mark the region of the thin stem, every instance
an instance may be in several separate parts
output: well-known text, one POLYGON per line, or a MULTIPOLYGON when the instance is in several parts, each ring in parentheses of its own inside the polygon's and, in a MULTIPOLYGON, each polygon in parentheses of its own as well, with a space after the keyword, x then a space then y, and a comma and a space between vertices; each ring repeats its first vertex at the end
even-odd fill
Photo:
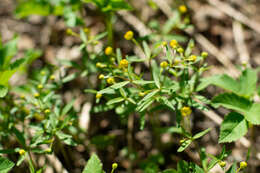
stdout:
POLYGON ((108 45, 113 47, 113 32, 112 17, 112 12, 109 12, 105 14, 106 16, 105 15, 106 24, 108 35, 108 45))

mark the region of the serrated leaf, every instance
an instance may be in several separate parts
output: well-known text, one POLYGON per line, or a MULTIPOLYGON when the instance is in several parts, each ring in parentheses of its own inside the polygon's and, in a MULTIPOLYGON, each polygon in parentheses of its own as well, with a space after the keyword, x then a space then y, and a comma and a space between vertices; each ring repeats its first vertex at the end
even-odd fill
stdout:
POLYGON ((238 94, 239 92, 240 87, 238 82, 229 76, 224 74, 225 75, 216 75, 211 77, 203 78, 200 80, 200 84, 198 86, 196 90, 198 91, 202 90, 208 86, 209 85, 215 85, 219 87, 228 91, 231 91, 238 94))
POLYGON ((251 123, 257 125, 259 125, 260 123, 260 103, 254 103, 249 110, 249 111, 244 114, 244 116, 246 119, 247 120, 251 123))
POLYGON ((93 154, 88 161, 82 173, 103 173, 102 166, 102 164, 100 160, 96 154, 93 154))
POLYGON ((0 172, 2 173, 6 173, 12 169, 13 168, 15 164, 7 159, 3 157, 0 156, 0 172))
POLYGON ((219 143, 230 142, 236 141, 237 140, 246 134, 248 129, 247 123, 243 115, 240 114, 235 112, 230 112, 225 118, 221 125, 220 130, 219 143))
POLYGON ((240 89, 239 91, 240 95, 246 96, 249 97, 253 95, 256 89, 257 79, 257 72, 255 70, 249 69, 247 69, 243 71, 241 76, 240 77, 240 89))
POLYGON ((220 105, 226 108, 234 110, 242 113, 247 112, 250 108, 252 104, 249 100, 243 97, 241 97, 235 94, 231 93, 223 93, 213 98, 212 102, 218 105, 220 105))

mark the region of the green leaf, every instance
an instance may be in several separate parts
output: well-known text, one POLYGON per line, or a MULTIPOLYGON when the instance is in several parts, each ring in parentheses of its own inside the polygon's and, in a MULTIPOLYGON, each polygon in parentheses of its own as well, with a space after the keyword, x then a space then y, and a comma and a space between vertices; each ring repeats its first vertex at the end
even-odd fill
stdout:
POLYGON ((156 61, 152 60, 151 64, 152 68, 152 72, 154 81, 158 89, 159 87, 160 89, 160 78, 159 74, 160 76, 160 71, 157 65, 156 61))
POLYGON ((212 102, 216 104, 216 105, 220 105, 226 108, 234 110, 242 113, 247 112, 250 108, 252 104, 249 100, 243 97, 241 97, 235 94, 231 93, 223 93, 213 98, 212 102))
POLYGON ((179 173, 174 169, 168 169, 163 171, 161 172, 163 173, 179 173))
POLYGON ((197 139, 203 136, 208 133, 211 129, 212 128, 209 128, 205 130, 194 135, 193 138, 193 139, 197 139))
POLYGON ((247 111, 244 115, 246 119, 247 120, 251 123, 257 125, 259 125, 260 123, 260 103, 254 103, 248 112, 247 111))
POLYGON ((106 104, 109 105, 121 102, 125 100, 123 97, 119 97, 112 99, 107 102, 106 104))
POLYGON ((8 88, 6 86, 2 85, 0 85, 0 98, 1 98, 5 97, 8 92, 8 88))
POLYGON ((209 85, 215 85, 228 91, 231 91, 238 94, 239 92, 240 87, 238 82, 229 76, 224 74, 225 75, 216 75, 211 77, 203 78, 202 78, 200 82, 201 82, 198 86, 196 90, 199 91, 203 90, 205 88, 209 85))
POLYGON ((7 70, 9 67, 11 60, 13 57, 17 52, 17 45, 18 37, 14 37, 12 40, 7 43, 1 48, 0 49, 0 65, 1 69, 7 70))
POLYGON ((246 96, 249 97, 253 95, 256 89, 257 79, 257 72, 255 70, 249 69, 247 69, 243 71, 241 76, 240 77, 240 89, 239 91, 240 95, 246 96))
POLYGON ((149 59, 150 59, 151 55, 151 51, 148 45, 144 40, 143 42, 143 46, 146 58, 149 59))
POLYGON ((190 139, 186 139, 181 145, 178 149, 177 152, 181 152, 185 150, 192 142, 192 140, 190 139))
POLYGON ((14 166, 15 164, 7 159, 3 157, 0 156, 0 172, 2 173, 6 173, 10 171, 14 166))
POLYGON ((240 114, 235 112, 230 112, 225 118, 221 125, 220 130, 219 143, 230 142, 236 141, 237 140, 246 134, 248 129, 247 123, 243 115, 240 114))
POLYGON ((41 1, 30 0, 28 1, 23 1, 20 3, 18 5, 15 11, 15 15, 20 18, 23 18, 33 14, 35 15, 46 16, 50 14, 51 10, 51 8, 49 4, 45 2, 41 1))
POLYGON ((133 83, 138 85, 142 85, 153 84, 154 82, 155 81, 151 81, 139 80, 134 80, 133 83))
POLYGON ((62 114, 62 116, 66 114, 73 108, 73 103, 74 105, 75 100, 70 101, 62 110, 61 116, 62 114))
POLYGON ((233 163, 233 164, 228 170, 226 173, 237 173, 237 168, 236 163, 233 163))
POLYGON ((102 164, 100 160, 96 154, 93 154, 88 161, 82 173, 103 173, 102 166, 102 164))
POLYGON ((117 89, 121 88, 128 84, 129 83, 131 82, 128 81, 125 81, 121 82, 114 84, 111 86, 110 87, 110 88, 117 89))

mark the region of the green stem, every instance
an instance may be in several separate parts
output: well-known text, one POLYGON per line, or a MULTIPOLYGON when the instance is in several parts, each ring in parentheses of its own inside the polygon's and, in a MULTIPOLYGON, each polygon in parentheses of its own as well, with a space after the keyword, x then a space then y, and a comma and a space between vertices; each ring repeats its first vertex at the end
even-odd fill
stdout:
POLYGON ((105 13, 106 16, 105 17, 106 22, 106 26, 108 34, 108 45, 112 47, 113 47, 113 32, 112 17, 113 16, 112 12, 105 13))

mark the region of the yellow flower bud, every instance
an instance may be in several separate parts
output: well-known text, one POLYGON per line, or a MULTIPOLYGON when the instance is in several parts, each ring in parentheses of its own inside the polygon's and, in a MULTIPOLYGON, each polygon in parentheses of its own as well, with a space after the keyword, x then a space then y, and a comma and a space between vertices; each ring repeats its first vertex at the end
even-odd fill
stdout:
POLYGON ((181 115, 184 117, 190 115, 192 112, 191 108, 186 106, 185 106, 181 108, 181 115))
POLYGON ((184 52, 184 49, 180 47, 180 48, 177 49, 177 52, 182 53, 184 52))
POLYGON ((208 56, 208 53, 206 52, 202 52, 201 55, 204 59, 205 58, 208 56))
POLYGON ((180 60, 176 59, 174 61, 174 65, 178 65, 180 62, 180 60))
POLYGON ((113 48, 109 46, 105 49, 105 54, 107 55, 111 55, 113 52, 113 48))
POLYGON ((197 57, 194 55, 192 55, 186 60, 191 61, 196 61, 197 57))
POLYGON ((105 64, 103 64, 99 62, 97 62, 96 65, 97 68, 103 68, 108 66, 105 64))
POLYGON ((50 113, 50 109, 47 109, 43 112, 46 114, 50 113))
POLYGON ((222 168, 226 166, 226 162, 222 161, 221 161, 218 163, 222 168))
POLYGON ((121 69, 122 68, 127 68, 128 66, 128 61, 126 59, 122 59, 124 60, 121 60, 119 65, 121 69))
POLYGON ((137 94, 141 97, 142 97, 146 94, 144 92, 140 92, 137 94))
POLYGON ((52 149, 50 148, 48 148, 44 150, 46 153, 51 153, 52 151, 52 149))
POLYGON ((40 73, 42 76, 46 74, 45 71, 41 71, 40 73))
POLYGON ((55 78, 54 74, 53 76, 52 74, 50 77, 51 80, 54 80, 55 78))
POLYGON ((102 74, 100 74, 98 78, 101 80, 102 78, 103 80, 105 76, 102 74))
POLYGON ((20 149, 19 152, 20 155, 23 155, 27 152, 23 149, 20 149))
POLYGON ((69 35, 73 35, 74 32, 69 28, 66 30, 67 35, 68 34, 69 35))
POLYGON ((34 97, 39 97, 41 95, 38 93, 34 93, 34 97))
POLYGON ((90 31, 90 29, 86 27, 82 30, 86 33, 89 33, 90 31))
POLYGON ((38 89, 42 89, 43 87, 42 83, 41 85, 40 83, 37 87, 38 89))
POLYGON ((247 162, 243 161, 241 162, 240 163, 240 168, 243 169, 247 167, 247 162))
POLYGON ((187 7, 185 5, 181 5, 180 7, 179 5, 179 11, 182 13, 186 13, 187 11, 187 7))
POLYGON ((131 31, 127 31, 124 36, 125 39, 128 40, 132 40, 134 35, 135 34, 131 31))
POLYGON ((117 168, 118 166, 118 164, 117 163, 113 163, 112 166, 112 168, 113 170, 117 168))
POLYGON ((168 62, 164 61, 160 63, 160 65, 162 68, 166 68, 168 66, 168 62))
POLYGON ((170 41, 170 45, 173 49, 177 48, 178 44, 177 40, 172 40, 170 41))
POLYGON ((96 95, 96 99, 100 99, 102 96, 102 94, 101 93, 97 93, 96 95))
POLYGON ((114 78, 113 77, 109 77, 107 80, 107 83, 110 84, 114 84, 115 82, 114 78))
POLYGON ((167 42, 165 41, 163 41, 162 44, 163 46, 167 46, 167 42))
POLYGON ((26 97, 23 95, 21 95, 20 98, 23 99, 26 97))

